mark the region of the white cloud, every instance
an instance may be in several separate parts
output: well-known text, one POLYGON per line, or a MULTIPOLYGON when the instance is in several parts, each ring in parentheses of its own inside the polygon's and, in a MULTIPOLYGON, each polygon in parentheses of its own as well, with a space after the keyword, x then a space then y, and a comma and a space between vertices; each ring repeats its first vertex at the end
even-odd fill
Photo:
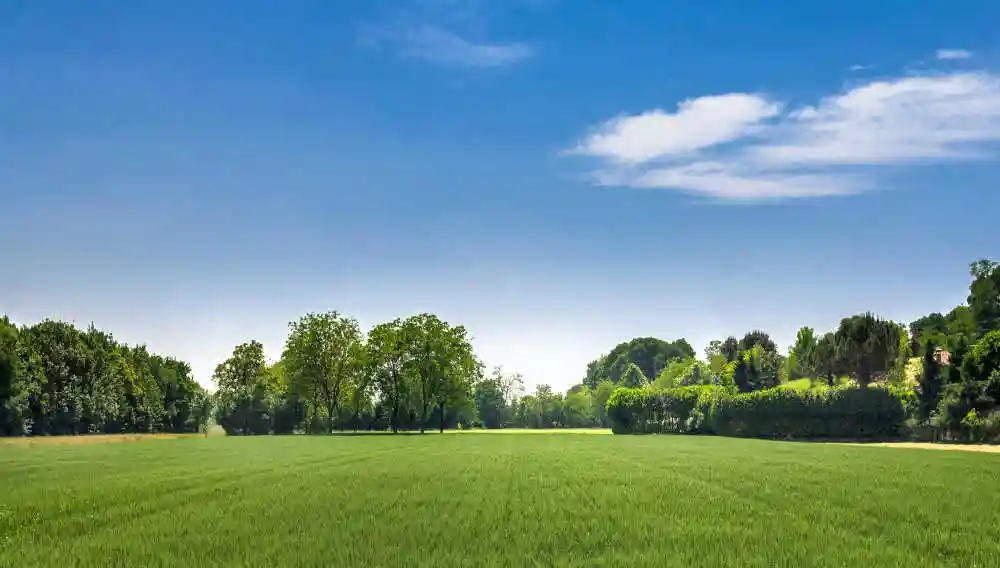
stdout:
POLYGON ((687 100, 679 104, 677 113, 671 114, 658 109, 635 116, 615 118, 604 123, 576 151, 584 154, 606 157, 624 163, 640 163, 667 154, 689 152, 746 136, 763 119, 777 115, 780 111, 780 106, 756 95, 738 93, 687 100))
POLYGON ((991 143, 1000 142, 1000 76, 984 73, 957 73, 897 78, 870 82, 819 100, 816 104, 786 110, 760 95, 739 93, 686 100, 673 115, 659 110, 611 120, 586 137, 573 152, 602 158, 604 165, 593 175, 598 184, 649 188, 667 188, 732 200, 827 196, 863 192, 876 187, 880 167, 989 158, 991 143))
POLYGON ((854 71, 858 71, 871 69, 871 65, 866 65, 856 64, 849 67, 849 70, 854 71))
POLYGON ((908 78, 870 83, 839 95, 823 99, 815 106, 802 108, 789 115, 774 134, 775 142, 754 149, 753 156, 774 164, 859 164, 884 165, 943 159, 972 158, 977 152, 976 143, 1000 139, 1000 79, 994 76, 974 74, 952 75, 908 78))
POLYGON ((936 53, 936 57, 940 60, 968 59, 973 55, 971 51, 960 49, 939 49, 936 53))

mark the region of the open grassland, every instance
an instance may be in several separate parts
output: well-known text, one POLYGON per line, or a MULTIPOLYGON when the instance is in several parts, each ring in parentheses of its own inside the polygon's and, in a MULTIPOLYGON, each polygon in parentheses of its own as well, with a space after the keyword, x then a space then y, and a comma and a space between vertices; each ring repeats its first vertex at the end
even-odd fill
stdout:
POLYGON ((0 566, 590 566, 998 566, 1000 561, 1000 455, 687 436, 552 435, 400 435, 176 439, 146 443, 36 446, 0 445, 0 566))

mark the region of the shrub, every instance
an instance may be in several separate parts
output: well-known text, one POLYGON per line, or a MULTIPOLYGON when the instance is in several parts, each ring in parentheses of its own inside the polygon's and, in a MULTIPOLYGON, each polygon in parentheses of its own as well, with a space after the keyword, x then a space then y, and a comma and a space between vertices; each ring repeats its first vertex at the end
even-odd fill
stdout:
POLYGON ((720 399, 713 408, 709 420, 713 432, 724 435, 773 438, 887 438, 900 436, 905 418, 905 395, 892 389, 847 387, 816 391, 799 391, 781 388, 742 394, 720 399))
POLYGON ((606 408, 613 432, 618 434, 633 433, 696 433, 701 431, 713 402, 728 392, 725 388, 713 385, 699 385, 659 390, 644 388, 617 388, 608 400, 606 408))
POLYGON ((783 387, 739 394, 720 387, 702 386, 657 391, 646 389, 617 389, 608 402, 607 409, 614 433, 712 433, 721 435, 770 438, 893 438, 901 435, 908 405, 912 403, 913 394, 901 389, 887 388, 844 387, 817 391, 800 391, 783 387))

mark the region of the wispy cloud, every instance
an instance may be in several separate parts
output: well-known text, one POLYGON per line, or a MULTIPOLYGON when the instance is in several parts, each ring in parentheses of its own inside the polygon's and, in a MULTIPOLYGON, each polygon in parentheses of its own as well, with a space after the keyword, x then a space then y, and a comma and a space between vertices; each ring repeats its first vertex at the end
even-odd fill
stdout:
POLYGON ((359 31, 359 38, 364 44, 386 46, 396 50, 401 56, 444 66, 471 68, 484 68, 508 66, 536 55, 536 47, 522 41, 502 41, 490 38, 486 32, 490 9, 496 7, 488 0, 415 0, 408 9, 382 21, 364 26, 359 31))
POLYGON ((946 60, 967 59, 973 56, 973 52, 963 49, 940 49, 935 53, 938 60, 946 60))
POLYGON ((475 43, 444 29, 430 26, 423 26, 404 30, 395 38, 404 56, 422 59, 434 63, 467 67, 496 67, 509 65, 530 57, 534 54, 534 48, 521 42, 501 43, 475 43))
POLYGON ((849 70, 854 71, 858 71, 871 69, 871 65, 866 65, 856 64, 849 67, 849 70))
POLYGON ((921 164, 981 159, 991 156, 989 144, 1000 140, 1000 76, 986 73, 955 73, 905 77, 874 81, 819 99, 817 104, 790 108, 762 94, 738 93, 701 97, 682 102, 674 113, 657 110, 612 119, 594 129, 570 152, 599 158, 602 164, 592 175, 597 184, 672 189, 734 200, 821 196, 856 193, 876 188, 880 168, 902 164, 921 164))

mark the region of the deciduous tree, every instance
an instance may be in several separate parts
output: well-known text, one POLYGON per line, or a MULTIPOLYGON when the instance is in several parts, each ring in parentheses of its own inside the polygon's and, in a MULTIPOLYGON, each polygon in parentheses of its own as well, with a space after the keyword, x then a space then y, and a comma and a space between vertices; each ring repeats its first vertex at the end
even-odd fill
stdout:
POLYGON ((337 410, 347 383, 356 380, 363 370, 361 354, 363 338, 357 321, 333 310, 322 314, 311 313, 290 324, 290 331, 282 358, 291 376, 312 399, 311 403, 326 410, 329 430, 333 431, 337 418, 337 410))

